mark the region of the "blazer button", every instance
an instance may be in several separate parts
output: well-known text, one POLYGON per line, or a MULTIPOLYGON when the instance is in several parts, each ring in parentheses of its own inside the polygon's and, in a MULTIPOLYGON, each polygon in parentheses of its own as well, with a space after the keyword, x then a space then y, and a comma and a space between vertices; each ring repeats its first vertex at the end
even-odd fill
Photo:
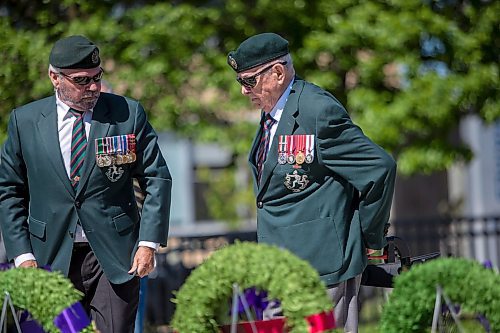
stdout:
POLYGON ((263 203, 264 202, 260 201, 258 203, 257 201, 257 206, 259 209, 263 208, 263 203))
POLYGON ((78 209, 82 208, 81 207, 81 201, 77 200, 76 202, 75 200, 75 207, 78 209))

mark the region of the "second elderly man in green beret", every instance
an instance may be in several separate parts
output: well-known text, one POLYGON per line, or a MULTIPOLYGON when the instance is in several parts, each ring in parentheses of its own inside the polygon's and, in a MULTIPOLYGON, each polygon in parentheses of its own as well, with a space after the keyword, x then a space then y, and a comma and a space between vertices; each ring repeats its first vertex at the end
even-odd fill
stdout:
POLYGON ((396 164, 392 157, 363 134, 362 130, 352 122, 346 110, 336 98, 323 89, 296 76, 287 40, 274 33, 263 33, 251 37, 242 42, 236 50, 229 53, 227 59, 228 63, 236 73, 236 79, 241 85, 241 93, 249 98, 253 106, 261 111, 261 122, 250 151, 249 162, 253 177, 256 198, 258 229, 258 241, 284 247, 310 263, 319 273, 335 305, 335 321, 348 332, 357 332, 358 320, 358 297, 361 275, 367 264, 366 249, 382 249, 386 244, 384 228, 388 221, 394 187, 396 164))

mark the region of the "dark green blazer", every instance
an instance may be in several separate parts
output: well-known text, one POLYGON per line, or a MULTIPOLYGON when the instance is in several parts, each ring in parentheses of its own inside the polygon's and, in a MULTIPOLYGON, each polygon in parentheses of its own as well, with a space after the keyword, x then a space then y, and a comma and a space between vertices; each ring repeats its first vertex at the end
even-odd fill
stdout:
POLYGON ((257 172, 255 156, 261 134, 259 129, 250 152, 249 162, 253 173, 257 205, 258 241, 277 245, 285 248, 309 262, 316 268, 326 285, 338 283, 362 273, 367 263, 366 248, 379 249, 385 246, 384 226, 388 220, 392 200, 396 168, 393 158, 364 135, 360 128, 352 123, 345 109, 332 95, 318 87, 297 77, 287 101, 265 163, 260 188, 256 183, 257 172), (313 163, 305 163, 298 169, 289 164, 278 164, 278 141, 280 135, 294 135, 299 134, 314 135, 315 150, 313 163), (301 186, 287 182, 287 175, 295 177, 294 170, 302 183, 308 182, 304 189, 293 192, 301 186))
POLYGON ((133 278, 128 273, 139 241, 143 240, 165 244, 167 239, 170 206, 171 178, 167 165, 158 147, 156 134, 148 122, 142 106, 136 101, 117 95, 101 93, 93 112, 87 150, 79 186, 75 194, 65 169, 58 139, 56 101, 55 96, 33 102, 12 111, 8 128, 8 138, 3 148, 0 166, 0 221, 9 260, 23 253, 33 253, 39 265, 49 265, 67 275, 69 268, 76 225, 80 221, 90 244, 108 279, 114 283, 123 283, 133 278), (106 175, 109 167, 96 166, 95 139, 135 133, 137 158, 134 163, 121 165, 124 174, 113 183, 106 175), (132 181, 133 177, 138 179, 146 194, 141 219, 135 201, 132 181))

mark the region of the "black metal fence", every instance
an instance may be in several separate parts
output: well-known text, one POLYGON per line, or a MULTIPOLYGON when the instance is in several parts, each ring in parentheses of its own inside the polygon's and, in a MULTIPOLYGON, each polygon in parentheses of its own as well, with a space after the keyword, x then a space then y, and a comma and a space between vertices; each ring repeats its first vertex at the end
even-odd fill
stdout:
POLYGON ((395 227, 395 234, 405 240, 410 247, 412 256, 420 255, 432 252, 440 252, 442 256, 451 256, 471 258, 475 259, 481 262, 489 261, 494 267, 500 267, 500 216, 488 216, 486 217, 460 217, 445 219, 447 218, 397 220, 393 223, 395 227))

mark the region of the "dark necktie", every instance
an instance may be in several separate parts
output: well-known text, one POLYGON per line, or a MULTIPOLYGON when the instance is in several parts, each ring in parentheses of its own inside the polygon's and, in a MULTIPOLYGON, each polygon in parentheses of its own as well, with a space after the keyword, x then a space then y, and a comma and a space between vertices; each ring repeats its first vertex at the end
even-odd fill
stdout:
POLYGON ((262 125, 262 134, 257 153, 257 167, 258 171, 257 180, 259 185, 261 180, 262 174, 263 166, 267 156, 267 153, 269 149, 269 145, 271 133, 271 129, 273 125, 276 121, 269 113, 265 113, 264 119, 262 125))
POLYGON ((83 165, 87 144, 85 129, 84 119, 83 118, 84 112, 71 109, 69 110, 76 118, 73 125, 72 133, 71 150, 70 173, 70 178, 72 186, 76 190, 78 186, 81 174, 81 170, 83 165))

